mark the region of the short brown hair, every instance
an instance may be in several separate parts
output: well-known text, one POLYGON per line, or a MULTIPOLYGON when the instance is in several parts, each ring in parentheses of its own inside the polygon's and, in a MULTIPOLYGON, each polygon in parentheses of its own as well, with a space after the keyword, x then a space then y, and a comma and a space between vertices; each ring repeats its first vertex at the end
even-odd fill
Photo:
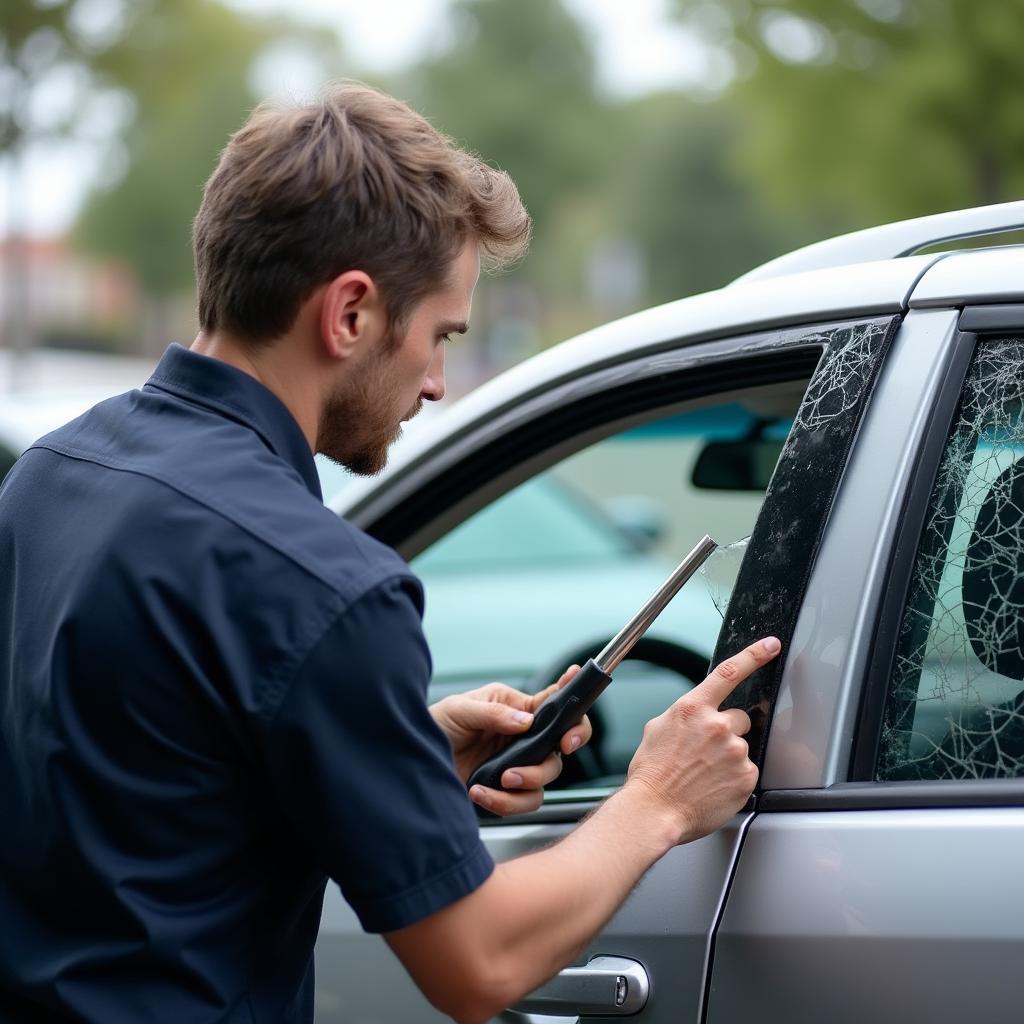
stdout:
POLYGON ((318 103, 284 109, 262 104, 229 141, 206 185, 193 230, 200 326, 206 331, 220 329, 256 340, 272 340, 291 328, 302 304, 316 288, 349 269, 364 269, 379 286, 392 323, 400 323, 422 297, 443 286, 450 267, 468 238, 478 240, 486 264, 499 267, 522 256, 528 243, 531 222, 510 177, 457 147, 405 103, 359 83, 345 82, 330 87, 318 103))

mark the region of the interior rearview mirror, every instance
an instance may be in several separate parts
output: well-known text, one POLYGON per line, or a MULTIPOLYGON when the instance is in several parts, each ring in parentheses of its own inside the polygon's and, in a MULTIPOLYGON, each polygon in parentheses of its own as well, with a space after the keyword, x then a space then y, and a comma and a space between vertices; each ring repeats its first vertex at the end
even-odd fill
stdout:
POLYGON ((691 482, 695 488, 737 491, 754 491, 763 493, 767 488, 785 443, 783 439, 748 438, 735 441, 716 441, 708 443, 699 454, 692 473, 691 482))

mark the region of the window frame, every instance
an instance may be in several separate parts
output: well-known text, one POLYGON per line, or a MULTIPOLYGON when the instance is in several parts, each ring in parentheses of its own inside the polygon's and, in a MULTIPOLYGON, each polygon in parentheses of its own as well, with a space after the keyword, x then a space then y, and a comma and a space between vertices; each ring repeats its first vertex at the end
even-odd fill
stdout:
POLYGON ((879 781, 874 776, 885 704, 891 680, 891 668, 917 554, 939 468, 975 349, 988 338, 1024 333, 1024 304, 1000 305, 968 306, 959 312, 941 384, 934 393, 927 421, 928 425, 913 454, 914 462, 886 560, 886 586, 878 604, 866 668, 860 681, 847 763, 847 776, 820 787, 784 786, 766 791, 757 796, 757 812, 796 812, 1024 806, 1024 777, 951 780, 879 781))
POLYGON ((865 415, 891 346, 904 321, 901 316, 863 318, 843 326, 851 335, 837 346, 810 381, 808 396, 821 375, 822 387, 804 417, 798 413, 767 492, 719 635, 713 662, 720 662, 757 637, 772 633, 782 641, 781 654, 753 673, 723 702, 723 708, 739 708, 749 713, 752 725, 747 737, 753 762, 764 767, 776 705, 785 678, 794 636, 821 545, 865 415), (866 339, 852 334, 853 329, 870 325, 879 329, 868 341, 869 349, 862 360, 856 347, 866 339), (805 488, 794 498, 789 494, 794 483, 805 488), (763 553, 759 562, 749 561, 751 555, 763 553), (840 409, 829 409, 838 397, 840 409))
POLYGON ((585 447, 661 415, 669 415, 704 397, 733 395, 750 387, 799 380, 812 374, 822 351, 821 342, 803 341, 806 330, 793 340, 774 332, 767 336, 698 344, 654 357, 647 357, 607 370, 598 370, 533 397, 463 437, 394 481, 387 494, 346 517, 410 560, 460 522, 521 483, 585 447))
MULTIPOLYGON (((640 356, 618 365, 590 370, 502 410, 492 419, 426 450, 416 461, 348 513, 348 519, 410 559, 463 520, 520 483, 588 445, 658 416, 667 415, 705 396, 724 400, 753 386, 812 379, 827 346, 827 334, 871 322, 889 321, 887 338, 895 334, 900 316, 873 314, 687 344, 652 355, 640 356)), ((530 822, 573 822, 614 789, 554 791, 540 810, 523 818, 530 822)), ((760 763, 764 753, 763 746, 751 753, 760 763)), ((511 823, 506 818, 486 825, 511 823)))
POLYGON ((947 371, 929 416, 928 428, 915 465, 888 566, 888 583, 877 617, 868 669, 863 687, 849 769, 849 783, 830 788, 846 793, 857 807, 866 799, 871 806, 920 806, 1024 804, 1024 776, 1007 778, 912 780, 880 780, 876 776, 885 711, 890 696, 898 642, 918 554, 940 468, 975 353, 986 341, 1024 333, 1024 305, 1002 305, 987 307, 967 307, 962 312, 947 371), (884 787, 888 796, 859 796, 863 787, 884 787))
POLYGON ((910 590, 919 547, 928 516, 932 496, 968 371, 978 343, 978 335, 960 329, 954 340, 949 363, 929 415, 923 443, 919 449, 903 505, 886 572, 887 585, 878 611, 857 720, 856 738, 851 753, 848 780, 876 785, 895 785, 875 778, 885 708, 889 698, 899 635, 910 590))

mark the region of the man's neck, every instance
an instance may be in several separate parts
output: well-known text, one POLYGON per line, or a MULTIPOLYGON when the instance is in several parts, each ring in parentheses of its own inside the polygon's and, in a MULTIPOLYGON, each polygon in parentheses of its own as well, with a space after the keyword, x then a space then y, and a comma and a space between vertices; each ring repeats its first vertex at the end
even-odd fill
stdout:
POLYGON ((314 452, 319 425, 319 396, 306 380, 306 375, 297 371, 297 359, 287 360, 290 338, 278 339, 269 344, 253 344, 220 331, 207 332, 201 331, 190 347, 191 351, 222 361, 249 375, 268 389, 288 408, 300 427, 310 447, 314 452))

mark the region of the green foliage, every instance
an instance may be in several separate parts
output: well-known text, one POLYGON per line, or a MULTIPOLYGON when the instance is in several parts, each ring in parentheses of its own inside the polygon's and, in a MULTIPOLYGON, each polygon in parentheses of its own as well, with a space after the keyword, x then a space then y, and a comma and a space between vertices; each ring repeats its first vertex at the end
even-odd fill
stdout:
POLYGON ((210 0, 152 0, 145 9, 139 8, 125 40, 97 63, 107 78, 132 94, 136 112, 124 142, 125 173, 111 187, 95 192, 88 202, 78 225, 78 239, 88 248, 129 262, 136 270, 145 289, 154 295, 169 295, 189 288, 192 281, 190 225, 200 203, 203 185, 229 135, 239 127, 258 100, 251 83, 254 62, 269 48, 292 36, 326 60, 336 58, 336 50, 324 34, 314 37, 278 20, 262 20, 246 17, 210 0))
POLYGON ((769 218, 751 184, 729 166, 736 117, 721 104, 701 104, 673 92, 624 103, 603 97, 597 86, 592 45, 584 29, 559 0, 457 0, 444 47, 414 67, 397 90, 453 137, 512 174, 535 221, 533 250, 518 276, 531 282, 544 299, 549 339, 628 309, 594 309, 586 284, 588 261, 596 246, 619 241, 638 249, 647 272, 644 292, 634 297, 636 307, 720 285, 764 258, 782 250, 791 239, 808 240, 811 236, 769 218))
POLYGON ((744 161, 773 194, 793 207, 829 207, 854 225, 1018 198, 1024 189, 1024 63, 1020 58, 1020 33, 1024 18, 1024 0, 722 0, 713 6, 701 0, 674 0, 677 14, 710 42, 729 52, 740 74, 731 95, 741 115, 744 135, 739 149, 744 161))
POLYGON ((659 302, 718 287, 768 258, 813 239, 813 229, 798 218, 777 216, 766 208, 749 178, 729 162, 738 133, 735 115, 726 105, 701 103, 674 92, 641 97, 623 109, 623 132, 617 141, 609 192, 621 231, 641 241, 649 273, 648 301, 659 302))
POLYGON ((581 25, 566 11, 559 0, 458 0, 450 14, 450 38, 443 50, 419 63, 401 85, 409 100, 449 134, 513 176, 538 228, 542 235, 558 199, 571 189, 587 189, 599 175, 603 110, 596 95, 594 57, 581 25))
POLYGON ((35 132, 30 115, 30 99, 33 88, 49 73, 60 66, 74 64, 84 70, 84 61, 96 53, 100 44, 83 36, 76 29, 74 13, 75 4, 67 0, 52 0, 48 3, 37 0, 4 0, 0 12, 0 155, 16 153, 25 137, 35 132))

